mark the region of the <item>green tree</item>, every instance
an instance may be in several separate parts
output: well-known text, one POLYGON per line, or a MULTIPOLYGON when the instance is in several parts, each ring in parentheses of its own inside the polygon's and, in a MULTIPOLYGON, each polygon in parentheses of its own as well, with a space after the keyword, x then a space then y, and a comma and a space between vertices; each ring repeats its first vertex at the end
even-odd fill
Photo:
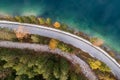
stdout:
POLYGON ((66 31, 67 31, 68 27, 66 24, 61 24, 61 25, 60 29, 66 31))
POLYGON ((60 69, 61 73, 60 80, 67 80, 68 78, 69 66, 67 61, 63 59, 60 59, 60 69))
POLYGON ((49 18, 46 19, 46 23, 48 26, 52 25, 52 20, 49 18))
MULTIPOLYGON (((13 80, 13 79, 14 78, 14 80, 25 80, 23 79, 28 80, 39 80, 41 78, 43 79, 42 80, 46 79, 47 80, 69 80, 70 73, 68 73, 72 70, 70 68, 70 64, 65 58, 59 57, 61 56, 46 53, 36 52, 28 50, 11 49, 2 48, 2 52, 4 52, 0 54, 0 59, 6 62, 0 67, 3 69, 2 67, 7 68, 7 69, 10 68, 10 70, 14 72, 14 77, 13 75, 13 78, 11 78, 13 80), (42 75, 42 77, 41 76, 39 79, 35 77, 41 75, 42 75)), ((6 75, 7 77, 9 76, 7 75, 6 75)), ((8 80, 6 77, 5 78, 8 80)), ((12 72, 9 73, 12 73, 13 74, 12 72)), ((77 80, 79 80, 78 78, 77 80)))
POLYGON ((38 21, 36 17, 32 15, 30 17, 29 15, 30 22, 33 23, 38 24, 38 21))
POLYGON ((15 18, 14 16, 15 20, 22 23, 23 21, 21 17, 19 16, 15 16, 15 18))
POLYGON ((60 72, 60 65, 58 61, 57 63, 55 63, 53 71, 53 73, 56 79, 57 77, 57 79, 60 78, 61 73, 60 72))
POLYGON ((45 23, 45 19, 43 18, 38 18, 39 24, 44 25, 45 23))
POLYGON ((27 76, 23 75, 19 75, 15 77, 15 80, 29 80, 27 76))
POLYGON ((21 20, 22 19, 24 23, 31 23, 31 21, 29 17, 27 16, 21 16, 21 20))
POLYGON ((77 77, 78 77, 73 71, 70 75, 70 80, 78 80, 77 77))

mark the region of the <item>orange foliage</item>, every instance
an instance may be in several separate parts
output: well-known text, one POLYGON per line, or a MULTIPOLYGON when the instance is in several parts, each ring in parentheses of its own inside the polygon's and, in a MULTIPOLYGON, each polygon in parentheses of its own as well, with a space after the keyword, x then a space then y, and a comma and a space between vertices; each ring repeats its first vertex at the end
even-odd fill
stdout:
POLYGON ((56 22, 53 24, 55 28, 60 28, 61 24, 58 22, 56 22))
POLYGON ((50 49, 54 50, 57 46, 58 42, 57 40, 53 39, 51 39, 49 45, 50 49))
POLYGON ((100 39, 97 39, 93 44, 93 45, 98 46, 99 46, 103 45, 104 41, 100 39))
POLYGON ((101 39, 94 37, 96 38, 91 38, 91 40, 92 44, 96 46, 100 46, 104 44, 104 41, 101 39))
POLYGON ((23 26, 19 26, 16 30, 14 30, 15 33, 17 38, 21 40, 22 39, 27 37, 28 35, 28 31, 26 29, 25 30, 23 26))

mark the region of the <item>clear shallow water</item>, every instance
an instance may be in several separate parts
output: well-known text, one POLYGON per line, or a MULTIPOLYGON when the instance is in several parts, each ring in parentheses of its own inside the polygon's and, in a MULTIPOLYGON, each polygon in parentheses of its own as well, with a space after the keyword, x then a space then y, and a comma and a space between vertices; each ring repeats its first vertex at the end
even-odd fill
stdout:
POLYGON ((49 17, 55 20, 66 23, 70 26, 85 32, 86 33, 91 34, 89 35, 97 36, 105 40, 105 43, 115 50, 119 52, 120 54, 120 0, 0 0, 0 14, 5 15, 33 15, 38 16, 49 17))

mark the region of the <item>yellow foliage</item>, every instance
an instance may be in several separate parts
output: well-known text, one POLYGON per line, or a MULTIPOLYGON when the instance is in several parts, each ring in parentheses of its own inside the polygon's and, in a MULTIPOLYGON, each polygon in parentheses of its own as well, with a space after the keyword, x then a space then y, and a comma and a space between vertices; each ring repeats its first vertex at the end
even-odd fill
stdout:
POLYGON ((92 69, 97 69, 101 66, 101 62, 97 60, 96 61, 94 60, 89 59, 89 63, 92 69))
POLYGON ((95 64, 99 66, 101 65, 101 62, 97 60, 96 62, 95 60, 95 64))
POLYGON ((105 64, 99 61, 100 60, 88 59, 88 62, 90 66, 93 70, 98 69, 102 72, 111 72, 110 68, 105 64))
POLYGON ((57 46, 58 42, 57 40, 53 39, 51 39, 49 43, 49 45, 50 49, 54 50, 57 46))
POLYGON ((55 22, 54 25, 55 28, 60 28, 61 24, 59 22, 55 22))

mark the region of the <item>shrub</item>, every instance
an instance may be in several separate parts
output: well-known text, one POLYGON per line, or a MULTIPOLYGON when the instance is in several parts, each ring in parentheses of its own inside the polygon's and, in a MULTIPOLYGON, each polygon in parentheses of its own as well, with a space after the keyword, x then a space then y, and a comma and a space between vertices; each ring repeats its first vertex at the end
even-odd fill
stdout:
POLYGON ((65 44, 61 43, 59 43, 58 46, 58 48, 65 52, 71 52, 72 50, 70 47, 65 44))
POLYGON ((31 36, 32 42, 39 42, 39 38, 37 36, 33 35, 31 36))
POLYGON ((5 31, 0 31, 0 35, 1 33, 0 38, 0 39, 5 40, 12 40, 16 38, 15 34, 14 33, 10 33, 5 31))

